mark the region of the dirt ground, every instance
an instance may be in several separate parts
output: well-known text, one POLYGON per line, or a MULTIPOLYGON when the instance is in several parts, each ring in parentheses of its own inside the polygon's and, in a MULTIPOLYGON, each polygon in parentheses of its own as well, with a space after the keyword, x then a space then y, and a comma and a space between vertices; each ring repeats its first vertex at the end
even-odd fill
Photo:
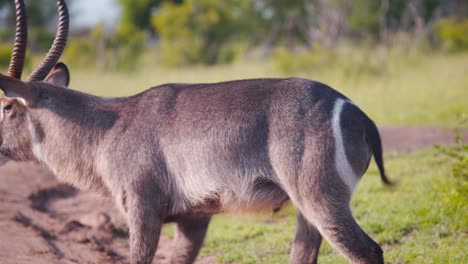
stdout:
MULTIPOLYGON (((66 185, 59 183, 46 168, 32 164, 16 163, 11 162, 0 169, 0 262, 4 264, 17 263, 128 263, 128 245, 127 238, 124 232, 120 231, 124 225, 123 219, 118 213, 110 201, 92 193, 80 192, 66 185)), ((385 152, 407 152, 439 144, 454 144, 454 136, 452 131, 440 129, 435 127, 381 127, 381 132, 385 152)), ((163 236, 154 263, 164 262, 170 251, 171 240, 163 236)), ((198 259, 197 264, 216 263, 215 256, 198 259)), ((464 133, 464 138, 468 138, 468 129, 464 133)))

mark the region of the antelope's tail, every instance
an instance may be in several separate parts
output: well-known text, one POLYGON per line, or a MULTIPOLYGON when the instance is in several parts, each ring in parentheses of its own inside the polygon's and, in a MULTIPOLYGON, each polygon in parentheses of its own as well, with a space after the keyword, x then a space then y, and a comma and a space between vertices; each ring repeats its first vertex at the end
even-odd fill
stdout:
POLYGON ((383 182, 388 185, 391 185, 392 183, 387 177, 385 173, 384 163, 383 158, 382 144, 380 135, 378 130, 374 122, 369 118, 367 118, 366 126, 367 138, 370 145, 376 163, 380 174, 380 176, 383 182))

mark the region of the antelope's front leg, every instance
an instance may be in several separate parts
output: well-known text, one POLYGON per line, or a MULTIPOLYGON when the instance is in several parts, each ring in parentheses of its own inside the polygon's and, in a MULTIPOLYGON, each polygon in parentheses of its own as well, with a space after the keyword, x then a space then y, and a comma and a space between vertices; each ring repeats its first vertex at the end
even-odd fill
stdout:
POLYGON ((204 215, 202 216, 194 216, 185 218, 177 221, 177 227, 173 243, 173 248, 172 253, 170 257, 170 264, 189 264, 194 262, 203 243, 208 227, 212 215, 204 215))
POLYGON ((318 230, 304 218, 302 214, 299 211, 297 214, 297 226, 296 233, 291 252, 290 257, 291 257, 290 262, 292 264, 316 264, 320 247, 322 241, 322 237, 318 230))
POLYGON ((163 222, 159 208, 162 208, 161 204, 161 199, 154 197, 158 195, 153 193, 153 197, 148 195, 148 191, 134 191, 128 194, 127 206, 128 210, 127 212, 130 236, 130 256, 132 264, 148 264, 152 263, 157 247, 163 222))

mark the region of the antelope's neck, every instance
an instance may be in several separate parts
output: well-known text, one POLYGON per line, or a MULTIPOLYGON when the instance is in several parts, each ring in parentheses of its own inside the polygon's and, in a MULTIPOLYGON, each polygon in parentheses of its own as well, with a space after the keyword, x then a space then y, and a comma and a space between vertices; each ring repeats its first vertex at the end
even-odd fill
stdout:
POLYGON ((96 101, 84 102, 80 107, 46 108, 38 109, 30 119, 31 147, 34 155, 38 162, 42 163, 49 167, 58 178, 81 189, 102 191, 106 189, 103 183, 102 178, 97 169, 96 158, 101 143, 107 132, 111 129, 118 118, 118 113, 108 104, 100 104, 96 101))

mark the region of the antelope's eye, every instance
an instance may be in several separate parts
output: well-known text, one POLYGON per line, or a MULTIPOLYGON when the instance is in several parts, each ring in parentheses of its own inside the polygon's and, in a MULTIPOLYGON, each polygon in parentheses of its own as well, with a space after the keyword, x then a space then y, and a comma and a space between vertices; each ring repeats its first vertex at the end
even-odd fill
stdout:
POLYGON ((8 113, 12 110, 13 106, 12 104, 7 104, 3 109, 4 112, 7 113, 8 113))

